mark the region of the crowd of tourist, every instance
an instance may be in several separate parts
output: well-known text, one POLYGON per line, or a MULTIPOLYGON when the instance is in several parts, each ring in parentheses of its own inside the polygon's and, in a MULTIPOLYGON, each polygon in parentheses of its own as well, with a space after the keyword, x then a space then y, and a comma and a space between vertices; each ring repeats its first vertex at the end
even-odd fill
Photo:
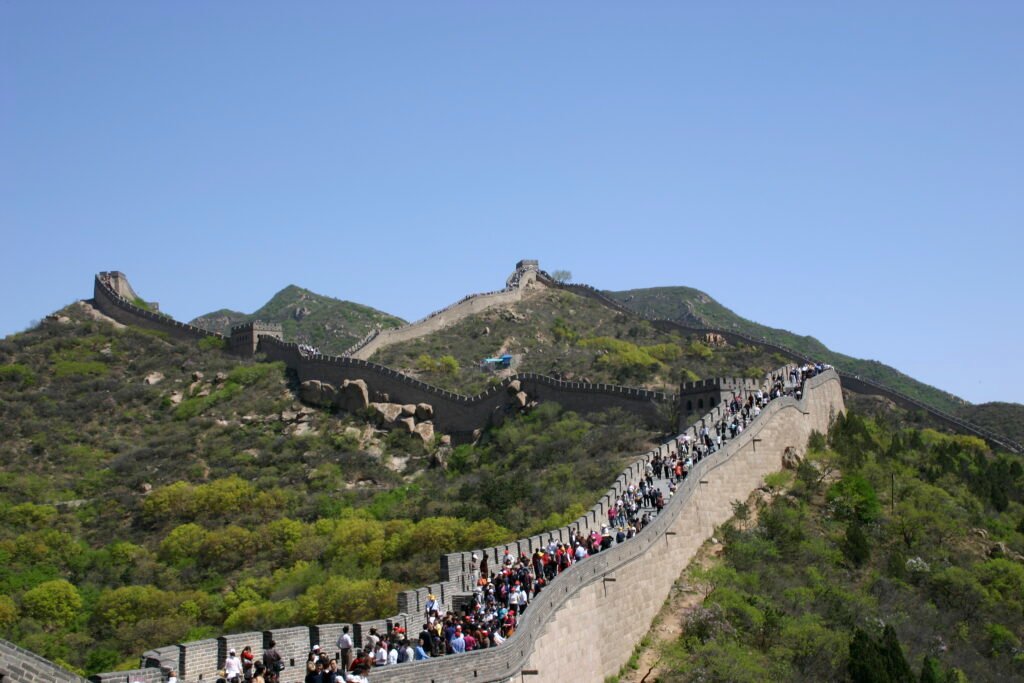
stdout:
MULTIPOLYGON (((507 548, 493 568, 486 555, 471 554, 470 572, 475 589, 460 609, 446 609, 433 593, 427 596, 420 632, 410 635, 399 625, 384 636, 372 627, 363 643, 356 643, 347 625, 336 641, 337 657, 332 658, 316 644, 307 658, 304 683, 365 683, 371 669, 460 654, 499 646, 512 636, 531 603, 553 581, 572 566, 635 536, 661 512, 667 501, 697 462, 719 450, 726 442, 739 436, 770 401, 788 394, 800 398, 802 382, 831 367, 823 364, 806 364, 772 376, 766 390, 757 389, 743 395, 735 394, 726 404, 718 421, 680 435, 667 455, 655 454, 648 462, 638 484, 632 484, 610 505, 600 531, 578 532, 567 542, 552 540, 528 554, 522 551, 517 557, 507 548)), ((240 656, 231 650, 224 666, 225 683, 278 683, 284 662, 272 642, 260 659, 246 646, 240 656)))

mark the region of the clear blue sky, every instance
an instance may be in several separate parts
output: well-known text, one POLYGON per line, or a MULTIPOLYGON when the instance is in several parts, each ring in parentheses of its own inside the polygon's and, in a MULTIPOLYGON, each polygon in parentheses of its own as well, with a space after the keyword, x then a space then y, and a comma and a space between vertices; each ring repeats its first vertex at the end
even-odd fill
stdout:
POLYGON ((835 350, 882 361, 975 402, 1024 399, 1022 258, 1024 250, 1024 2, 785 3, 466 3, 62 2, 0 0, 0 225, 4 245, 0 334, 9 334, 74 300, 89 297, 95 271, 123 270, 139 292, 182 321, 223 306, 251 312, 289 283, 414 319, 471 292, 499 288, 519 258, 539 258, 544 268, 572 270, 575 280, 611 289, 679 284, 700 288, 747 318, 818 337, 835 350))

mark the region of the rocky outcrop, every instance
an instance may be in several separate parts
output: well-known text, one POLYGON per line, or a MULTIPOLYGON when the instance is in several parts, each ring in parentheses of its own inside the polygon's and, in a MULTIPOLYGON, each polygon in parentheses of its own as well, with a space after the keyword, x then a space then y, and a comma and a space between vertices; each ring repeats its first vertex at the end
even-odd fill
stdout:
POLYGON ((802 457, 792 448, 786 448, 782 456, 782 468, 796 471, 802 461, 802 457))

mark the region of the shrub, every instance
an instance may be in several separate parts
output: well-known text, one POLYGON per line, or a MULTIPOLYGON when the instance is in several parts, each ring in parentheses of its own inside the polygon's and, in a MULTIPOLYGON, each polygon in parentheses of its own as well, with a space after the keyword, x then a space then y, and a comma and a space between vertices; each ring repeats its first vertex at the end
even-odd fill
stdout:
POLYGON ((198 345, 199 349, 204 351, 219 350, 224 350, 227 346, 227 341, 225 338, 217 336, 208 336, 199 340, 198 345))
POLYGON ((104 363, 99 361, 83 361, 63 360, 55 363, 53 367, 53 372, 56 377, 89 376, 100 377, 105 376, 109 370, 108 366, 104 363))
POLYGON ((0 382, 8 382, 16 384, 22 387, 27 387, 35 384, 36 378, 35 374, 31 369, 24 365, 20 364, 12 364, 0 366, 0 382))

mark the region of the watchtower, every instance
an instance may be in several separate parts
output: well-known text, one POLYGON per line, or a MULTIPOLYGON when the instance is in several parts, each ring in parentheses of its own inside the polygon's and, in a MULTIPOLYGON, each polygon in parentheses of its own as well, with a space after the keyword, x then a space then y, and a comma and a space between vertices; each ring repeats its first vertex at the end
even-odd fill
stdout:
POLYGON ((524 259, 517 262, 515 271, 506 279, 506 289, 513 289, 521 287, 525 287, 535 281, 539 270, 539 260, 531 259, 524 259))
POLYGON ((753 379, 730 377, 722 377, 690 382, 681 382, 679 396, 679 425, 681 429, 687 425, 692 417, 703 415, 723 401, 730 401, 735 395, 743 401, 753 392, 760 388, 759 382, 753 379))
POLYGON ((229 349, 235 354, 245 356, 251 356, 255 354, 258 348, 260 336, 269 336, 283 341, 283 332, 281 324, 255 320, 232 327, 229 339, 229 349))

